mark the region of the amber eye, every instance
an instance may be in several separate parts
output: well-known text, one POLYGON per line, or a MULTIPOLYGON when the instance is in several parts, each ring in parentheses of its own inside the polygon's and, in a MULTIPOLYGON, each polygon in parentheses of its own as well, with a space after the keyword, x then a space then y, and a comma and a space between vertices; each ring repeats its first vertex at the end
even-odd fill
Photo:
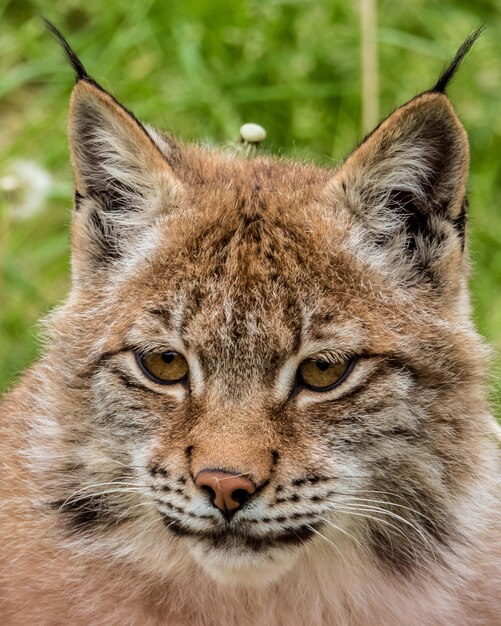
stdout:
POLYGON ((172 351, 161 352, 142 355, 136 354, 136 358, 143 372, 151 379, 155 382, 162 384, 175 383, 180 382, 187 377, 189 370, 188 364, 185 358, 179 353, 172 351))
POLYGON ((321 391, 329 390, 341 382, 348 374, 352 367, 353 360, 342 361, 334 363, 324 360, 311 358, 304 361, 300 364, 298 371, 299 382, 308 387, 314 390, 321 391))

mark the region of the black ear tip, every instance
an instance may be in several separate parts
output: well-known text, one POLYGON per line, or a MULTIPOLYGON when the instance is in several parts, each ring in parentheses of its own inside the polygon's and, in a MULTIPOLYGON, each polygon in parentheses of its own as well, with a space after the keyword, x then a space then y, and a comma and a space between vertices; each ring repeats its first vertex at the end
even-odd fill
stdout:
POLYGON ((77 76, 77 80, 84 79, 91 80, 84 66, 60 31, 47 19, 40 14, 40 18, 48 30, 54 36, 61 46, 68 60, 71 64, 77 76))
POLYGON ((431 90, 433 92, 445 93, 447 87, 453 79, 460 67, 465 57, 466 57, 477 40, 486 28, 486 23, 483 23, 473 31, 463 43, 450 63, 441 73, 437 82, 431 90))

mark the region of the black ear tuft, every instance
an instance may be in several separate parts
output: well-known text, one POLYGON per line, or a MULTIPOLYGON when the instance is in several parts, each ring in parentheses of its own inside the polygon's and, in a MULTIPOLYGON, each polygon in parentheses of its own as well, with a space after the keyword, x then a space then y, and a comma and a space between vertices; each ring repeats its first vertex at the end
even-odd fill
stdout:
POLYGON ((68 60, 71 64, 77 76, 77 81, 82 79, 87 80, 91 80, 91 79, 82 63, 59 30, 48 20, 44 17, 40 16, 42 20, 47 28, 60 44, 68 60))
POLYGON ((453 79, 460 67, 464 59, 467 55, 476 41, 483 32, 485 28, 485 24, 483 24, 473 31, 463 43, 450 63, 442 72, 435 86, 430 90, 433 92, 445 93, 446 88, 453 79))
POLYGON ((336 173, 333 187, 337 202, 350 212, 365 255, 372 251, 377 263, 387 262, 391 268, 390 272, 401 284, 426 286, 436 292, 451 298, 450 302, 461 303, 460 293, 464 286, 465 264, 463 255, 466 217, 466 193, 469 153, 466 133, 455 113, 449 100, 443 93, 426 91, 392 113, 347 159, 336 173))

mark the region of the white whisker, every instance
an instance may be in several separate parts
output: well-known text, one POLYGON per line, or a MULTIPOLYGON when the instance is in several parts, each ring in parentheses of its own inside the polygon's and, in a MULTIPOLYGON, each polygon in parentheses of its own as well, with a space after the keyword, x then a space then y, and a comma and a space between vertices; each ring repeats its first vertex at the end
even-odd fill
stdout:
POLYGON ((69 504, 74 504, 80 501, 84 501, 90 499, 88 498, 93 498, 114 493, 141 493, 143 489, 139 488, 126 488, 128 489, 123 489, 107 490, 99 492, 95 492, 76 498, 74 498, 71 496, 64 501, 61 505, 58 510, 62 510, 69 504))
POLYGON ((428 517, 419 511, 411 507, 395 503, 388 501, 371 499, 355 496, 347 495, 343 494, 342 497, 355 501, 367 502, 371 503, 380 504, 388 506, 395 507, 407 510, 425 519, 433 524, 433 520, 428 517))
POLYGON ((401 535, 409 542, 409 537, 399 528, 386 520, 366 514, 366 510, 362 508, 358 508, 354 510, 347 507, 343 510, 342 508, 336 508, 336 513, 338 512, 342 514, 352 515, 375 521, 389 527, 393 529, 401 535))
POLYGON ((315 528, 308 524, 305 524, 306 527, 314 533, 321 537, 324 541, 334 548, 341 558, 343 556, 338 546, 337 546, 330 540, 321 533, 315 529, 315 528))
POLYGON ((344 503, 346 504, 341 504, 341 507, 347 509, 354 509, 359 511, 379 513, 399 521, 406 525, 418 533, 425 543, 430 544, 429 538, 427 537, 419 527, 408 520, 393 512, 377 507, 366 505, 361 506, 354 504, 344 503))
POLYGON ((136 483, 128 483, 114 480, 116 481, 111 481, 91 484, 83 487, 72 493, 67 499, 65 503, 76 495, 88 490, 96 487, 109 486, 119 486, 132 487, 143 488, 145 487, 136 483))
POLYGON ((362 549, 362 551, 367 552, 367 550, 352 534, 340 527, 333 523, 332 521, 317 515, 315 515, 315 518, 324 522, 336 530, 340 532, 348 537, 362 549))

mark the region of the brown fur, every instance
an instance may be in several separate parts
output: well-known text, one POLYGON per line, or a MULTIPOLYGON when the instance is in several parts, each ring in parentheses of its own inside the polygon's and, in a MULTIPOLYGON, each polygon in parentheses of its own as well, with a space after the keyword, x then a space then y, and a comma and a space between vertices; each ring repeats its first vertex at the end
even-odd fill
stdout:
POLYGON ((73 287, 66 303, 49 317, 45 353, 1 404, 0 613, 2 624, 205 625, 396 625, 501 625, 499 518, 493 421, 484 397, 486 349, 471 324, 466 283, 468 270, 464 227, 468 153, 466 134, 445 95, 429 92, 393 112, 336 171, 270 158, 244 159, 181 143, 144 127, 86 75, 75 85, 68 124, 78 200, 73 219, 73 287), (259 490, 229 523, 192 481, 206 468, 248 474, 259 490), (299 362, 320 354, 332 359, 356 358, 354 369, 340 386, 321 394, 293 385, 299 362), (190 364, 190 383, 163 387, 144 378, 132 353, 169 349, 183 353, 190 364))

